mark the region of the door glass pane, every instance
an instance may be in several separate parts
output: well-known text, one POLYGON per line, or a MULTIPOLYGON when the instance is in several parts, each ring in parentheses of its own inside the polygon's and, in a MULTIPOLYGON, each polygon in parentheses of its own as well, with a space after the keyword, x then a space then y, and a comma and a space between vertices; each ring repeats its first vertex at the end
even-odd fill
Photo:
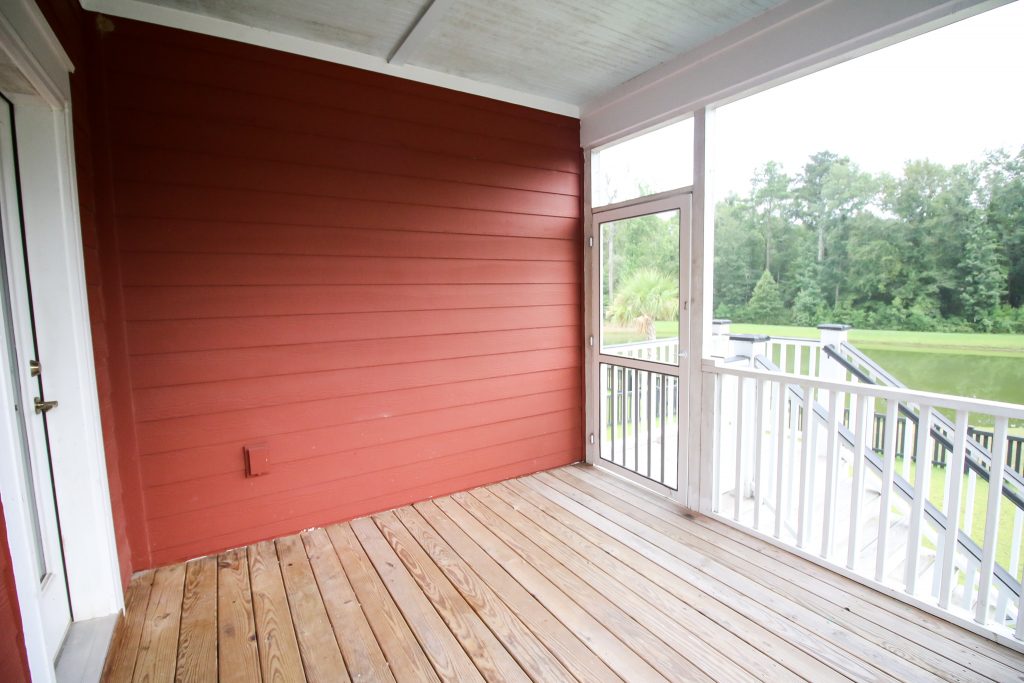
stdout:
POLYGON ((597 207, 684 187, 692 184, 693 162, 694 120, 689 118, 592 152, 592 206, 597 207))
POLYGON ((601 353, 677 365, 679 349, 679 245, 680 215, 678 209, 604 223, 600 224, 601 353))
POLYGON ((47 574, 41 525, 39 520, 32 460, 24 420, 26 414, 17 385, 18 379, 18 361, 16 351, 16 341, 13 326, 13 317, 8 279, 6 251, 3 240, 2 210, 0 210, 0 311, 2 315, 3 333, 6 337, 7 358, 0 362, 7 362, 7 370, 15 389, 14 394, 8 398, 17 412, 21 455, 26 478, 25 487, 27 507, 31 524, 35 566, 41 581, 47 574))

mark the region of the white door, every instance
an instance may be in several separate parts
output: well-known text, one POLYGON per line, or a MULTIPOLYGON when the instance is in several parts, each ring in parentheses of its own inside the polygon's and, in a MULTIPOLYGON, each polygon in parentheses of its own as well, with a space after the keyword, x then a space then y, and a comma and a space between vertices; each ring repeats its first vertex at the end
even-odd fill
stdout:
POLYGON ((594 228, 590 270, 590 329, 596 331, 590 370, 594 392, 593 439, 596 451, 593 462, 674 498, 679 498, 680 474, 686 458, 688 399, 687 385, 689 337, 688 305, 690 221, 691 194, 682 192, 594 211, 592 224, 594 228))
POLYGON ((19 600, 35 604, 42 617, 45 645, 51 661, 55 658, 69 626, 71 617, 47 437, 46 414, 48 407, 44 393, 45 361, 38 356, 25 251, 22 210, 13 128, 15 124, 11 104, 4 97, 0 102, 0 221, 2 228, 0 267, 0 312, 3 318, 3 332, 0 337, 0 364, 6 377, 2 385, 7 394, 0 403, 13 413, 7 416, 15 431, 16 452, 0 454, 14 460, 4 471, 18 473, 19 499, 2 501, 7 510, 17 505, 16 515, 27 522, 28 544, 32 549, 36 593, 28 596, 19 588, 19 600))

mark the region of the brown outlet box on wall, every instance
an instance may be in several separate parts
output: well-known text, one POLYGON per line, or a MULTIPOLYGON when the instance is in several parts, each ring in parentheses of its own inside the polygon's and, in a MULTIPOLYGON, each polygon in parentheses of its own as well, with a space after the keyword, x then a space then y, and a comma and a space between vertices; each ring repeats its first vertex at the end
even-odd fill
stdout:
POLYGON ((270 457, 269 448, 266 443, 256 443, 243 446, 245 465, 245 471, 246 477, 255 477, 265 475, 270 473, 270 457))

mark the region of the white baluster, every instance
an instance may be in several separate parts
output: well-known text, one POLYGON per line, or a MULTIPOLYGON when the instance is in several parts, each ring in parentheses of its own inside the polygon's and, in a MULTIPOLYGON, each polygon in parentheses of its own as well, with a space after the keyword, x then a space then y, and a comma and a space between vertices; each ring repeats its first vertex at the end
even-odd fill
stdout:
POLYGON ((901 475, 904 480, 910 482, 911 444, 909 434, 911 423, 909 418, 904 418, 903 438, 902 442, 903 448, 903 454, 901 466, 901 475))
POLYGON ((744 403, 744 379, 737 377, 736 425, 736 450, 734 500, 734 509, 733 520, 739 521, 742 496, 743 468, 743 427, 744 417, 743 413, 744 403))
POLYGON ((864 464, 871 426, 868 408, 868 396, 858 395, 852 424, 855 440, 853 464, 854 470, 851 491, 851 502, 850 523, 847 554, 847 567, 854 571, 858 556, 864 484, 863 480, 864 464))
POLYGON ((968 470, 967 480, 966 499, 964 506, 964 517, 963 528, 968 534, 973 528, 973 521, 975 502, 977 483, 977 472, 972 468, 968 470))
MULTIPOLYGON (((720 487, 721 465, 722 452, 721 443, 723 438, 722 425, 722 412, 723 404, 722 400, 723 386, 725 379, 724 375, 715 374, 713 459, 713 468, 712 477, 713 481, 712 496, 712 509, 714 513, 719 513, 721 491, 720 487)), ((664 427, 667 417, 665 407, 667 403, 663 400, 661 404, 662 408, 661 420, 664 433, 664 427)), ((666 383, 663 377, 662 382, 662 393, 666 391, 666 383)), ((663 440, 662 449, 666 446, 663 440)))
POLYGON ((761 505, 763 492, 762 487, 763 440, 763 398, 765 386, 763 380, 759 378, 755 380, 754 411, 755 422, 754 429, 754 441, 753 445, 754 457, 753 494, 754 504, 753 529, 759 529, 761 505))
POLYGON ((875 579, 884 583, 887 560, 887 544, 894 474, 897 419, 897 401, 889 398, 887 405, 883 454, 883 466, 878 535, 876 542, 876 552, 875 579))
POLYGON ((829 394, 829 418, 826 449, 826 479, 824 501, 824 518, 822 534, 821 557, 828 558, 831 553, 832 534, 835 515, 835 500, 837 485, 837 470, 839 466, 838 439, 840 393, 832 390, 829 394))
POLYGON ((963 409, 956 412, 956 423, 953 438, 953 452, 949 455, 947 469, 948 469, 949 489, 947 500, 947 523, 944 552, 941 561, 941 581, 938 601, 941 608, 948 609, 953 591, 953 570, 958 538, 961 502, 960 492, 964 466, 964 454, 968 414, 963 409))
POLYGON ((941 559, 944 555, 945 541, 945 537, 936 526, 935 530, 936 534, 936 543, 935 558, 932 568, 932 577, 931 596, 933 600, 937 602, 940 590, 941 578, 941 559))
POLYGON ((803 385, 802 444, 798 516, 797 546, 801 548, 805 547, 809 513, 808 500, 814 482, 810 480, 811 463, 813 456, 811 452, 811 434, 813 422, 811 389, 810 385, 803 385))
MULTIPOLYGON (((906 592, 912 595, 916 592, 916 583, 920 551, 924 505, 926 501, 932 468, 931 463, 931 441, 930 434, 931 428, 932 406, 921 404, 916 434, 916 468, 914 486, 914 499, 911 507, 905 576, 906 592)), ((909 454, 905 454, 905 458, 909 459, 909 454)))
POLYGON ((619 416, 620 410, 618 392, 618 383, 620 372, 618 368, 612 366, 611 382, 612 394, 612 423, 610 432, 611 436, 610 440, 611 448, 610 453, 611 461, 615 463, 616 448, 615 444, 616 434, 619 422, 619 416))
POLYGON ((974 614, 974 621, 983 625, 988 622, 988 594, 994 578, 993 571, 995 567, 995 552, 999 545, 999 508, 1002 503, 1002 479, 1005 473, 1005 465, 1007 457, 1007 434, 1008 420, 1004 418, 996 418, 991 450, 992 464, 988 471, 988 504, 985 508, 985 540, 981 547, 981 577, 978 583, 978 602, 974 614))
POLYGON ((977 566, 971 558, 965 558, 967 561, 963 591, 960 597, 959 606, 965 610, 970 610, 975 589, 974 589, 977 570, 977 566))
POLYGON ((797 437, 799 430, 799 421, 800 405, 796 403, 795 398, 790 396, 789 403, 790 407, 789 420, 789 431, 787 479, 786 484, 786 511, 787 519, 791 519, 798 506, 796 492, 798 488, 797 478, 800 472, 797 456, 797 437))
POLYGON ((777 391, 776 402, 777 407, 776 440, 775 456, 776 460, 775 505, 775 513, 774 534, 775 538, 780 538, 783 516, 783 495, 784 481, 786 477, 787 463, 785 457, 785 437, 787 398, 787 385, 783 382, 779 382, 777 391))

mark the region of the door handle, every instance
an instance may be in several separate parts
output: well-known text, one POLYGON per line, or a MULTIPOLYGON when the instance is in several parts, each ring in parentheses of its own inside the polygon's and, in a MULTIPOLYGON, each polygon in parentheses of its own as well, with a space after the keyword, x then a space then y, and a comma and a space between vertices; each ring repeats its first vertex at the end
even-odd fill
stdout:
POLYGON ((35 414, 44 414, 58 406, 58 401, 54 400, 50 401, 44 401, 39 397, 35 397, 34 402, 35 414))

